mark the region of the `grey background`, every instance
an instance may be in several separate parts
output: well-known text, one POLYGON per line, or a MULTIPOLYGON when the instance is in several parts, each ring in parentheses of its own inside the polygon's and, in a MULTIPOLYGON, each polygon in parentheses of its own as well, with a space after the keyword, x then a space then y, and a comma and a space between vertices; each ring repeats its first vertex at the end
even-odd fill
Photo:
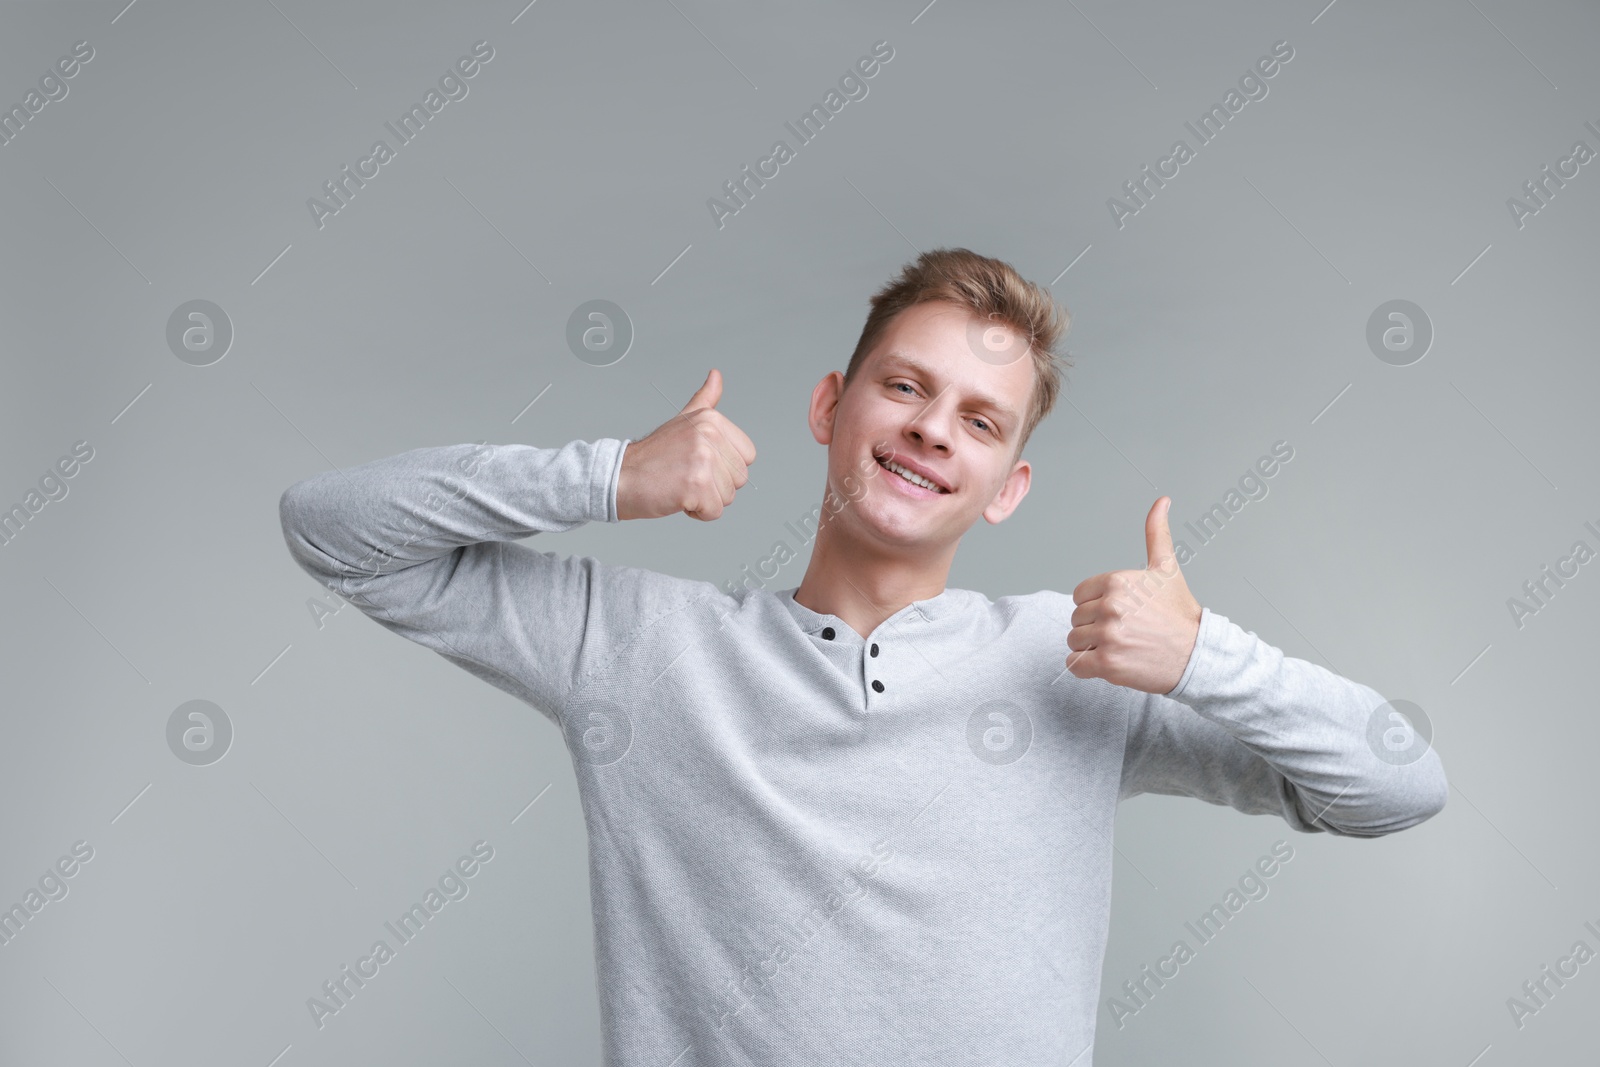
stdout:
MULTIPOLYGON (((1596 6, 1573 2, 1026 4, 595 4, 187 3, 111 0, 0 8, 0 103, 13 104, 79 39, 96 55, 0 155, 1 503, 9 509, 79 439, 96 455, 0 554, 5 743, 0 752, 0 902, 9 907, 80 838, 95 855, 0 954, 0 1063, 17 1064, 597 1063, 599 1050, 583 823, 561 735, 536 712, 347 609, 318 623, 307 603, 322 591, 290 561, 278 528, 277 496, 296 479, 422 445, 640 436, 672 415, 714 365, 727 379, 722 409, 758 443, 754 480, 724 518, 585 526, 538 546, 720 581, 755 559, 820 497, 824 455, 803 426, 810 387, 853 348, 872 292, 921 249, 962 245, 1009 261, 1073 312, 1067 393, 1029 444, 1035 487, 1013 520, 968 535, 950 583, 1000 597, 1143 564, 1142 520, 1154 499, 1172 494, 1174 524, 1198 517, 1280 439, 1296 456, 1184 572, 1199 600, 1281 648, 1425 708, 1453 788, 1448 809, 1421 828, 1378 840, 1341 840, 1180 798, 1141 797, 1123 804, 1097 1063, 1570 1064, 1593 1061, 1600 963, 1591 963, 1520 1030, 1505 1001, 1600 922, 1600 876, 1588 828, 1596 736, 1591 675, 1600 564, 1590 564, 1519 630, 1505 602, 1600 523, 1592 420, 1598 161, 1518 229, 1504 202, 1600 121, 1596 6), (319 1031, 305 1001, 481 838, 496 852, 458 900, 319 1031), (1121 1030, 1103 1004, 1282 838, 1297 850, 1270 887, 1121 1030), (496 51, 468 88, 320 231, 305 204, 481 38, 496 51), (856 100, 719 231, 704 203, 776 139, 879 39, 896 51, 856 100), (1296 56, 1120 231, 1105 203, 1283 38, 1296 56), (567 315, 596 297, 622 305, 637 333, 626 359, 597 369, 566 350, 567 315), (1436 338, 1420 363, 1390 367, 1364 341, 1368 315, 1397 297, 1426 310, 1436 338), (222 761, 195 768, 167 749, 167 717, 194 698, 217 702, 236 732, 222 761), (168 316, 194 298, 221 305, 236 331, 225 359, 195 368, 166 346, 168 316)), ((798 584, 803 557, 774 584, 798 584)))

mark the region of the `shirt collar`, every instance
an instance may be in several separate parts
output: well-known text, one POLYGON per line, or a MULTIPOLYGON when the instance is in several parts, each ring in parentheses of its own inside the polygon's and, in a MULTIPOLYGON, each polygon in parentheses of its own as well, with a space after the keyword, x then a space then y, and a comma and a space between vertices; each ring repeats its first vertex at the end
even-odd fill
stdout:
MULTIPOLYGON (((913 602, 891 616, 882 625, 896 625, 934 622, 958 611, 967 591, 948 587, 939 594, 930 598, 913 602)), ((816 612, 794 600, 798 586, 779 591, 776 595, 778 600, 789 612, 801 629, 809 634, 830 626, 840 632, 849 631, 848 624, 835 615, 816 612)))

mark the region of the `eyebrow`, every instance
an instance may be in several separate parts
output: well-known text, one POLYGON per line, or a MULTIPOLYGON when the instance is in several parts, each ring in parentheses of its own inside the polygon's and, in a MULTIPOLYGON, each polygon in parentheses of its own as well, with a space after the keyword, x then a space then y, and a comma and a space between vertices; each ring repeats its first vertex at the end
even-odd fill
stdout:
MULTIPOLYGON (((997 413, 1004 428, 1008 428, 1020 420, 1015 411, 988 394, 978 392, 971 394, 970 399, 978 405, 988 407, 997 413)), ((886 366, 893 365, 905 368, 928 378, 933 378, 937 375, 931 367, 913 358, 898 352, 892 351, 884 354, 883 362, 886 366)))

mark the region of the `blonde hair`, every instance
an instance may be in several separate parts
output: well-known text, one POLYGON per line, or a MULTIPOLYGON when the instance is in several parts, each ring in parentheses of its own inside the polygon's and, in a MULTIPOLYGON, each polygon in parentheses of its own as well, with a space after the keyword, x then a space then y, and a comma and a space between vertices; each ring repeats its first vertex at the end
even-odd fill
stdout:
POLYGON ((870 298, 871 310, 843 377, 847 387, 898 313, 923 302, 944 301, 959 305, 985 321, 998 321, 1029 340, 1029 352, 1033 359, 1034 385, 1014 454, 1018 456, 1037 424, 1052 410, 1063 383, 1063 369, 1073 365, 1054 350, 1070 325, 1070 316, 1048 291, 1024 279, 1008 264, 961 247, 922 252, 914 263, 904 265, 899 276, 870 298))

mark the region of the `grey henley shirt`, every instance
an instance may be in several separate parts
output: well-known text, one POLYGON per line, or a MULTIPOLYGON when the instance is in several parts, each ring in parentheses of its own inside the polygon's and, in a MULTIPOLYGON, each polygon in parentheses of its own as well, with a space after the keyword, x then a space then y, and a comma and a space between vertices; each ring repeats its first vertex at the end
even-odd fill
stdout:
POLYGON ((1181 681, 1160 696, 1065 672, 1073 598, 1053 590, 998 599, 955 587, 897 611, 864 640, 839 618, 798 605, 791 590, 740 589, 526 547, 515 540, 617 518, 616 495, 625 438, 544 447, 470 444, 418 449, 293 484, 279 502, 289 552, 308 573, 381 624, 527 703, 560 728, 573 763, 586 825, 604 1054, 608 1067, 815 1067, 819 1064, 926 1064, 938 1067, 1091 1067, 1102 961, 1108 933, 1116 803, 1139 793, 1182 795, 1282 819, 1297 831, 1372 837, 1418 825, 1444 807, 1448 787, 1436 752, 1400 767, 1377 757, 1366 739, 1380 693, 1275 648, 1207 608, 1181 681))

